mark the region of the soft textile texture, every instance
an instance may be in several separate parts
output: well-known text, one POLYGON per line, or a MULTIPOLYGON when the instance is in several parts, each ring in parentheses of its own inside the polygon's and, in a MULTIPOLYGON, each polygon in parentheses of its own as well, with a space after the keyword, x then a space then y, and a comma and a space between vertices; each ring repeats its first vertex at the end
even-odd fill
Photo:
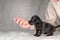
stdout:
POLYGON ((58 16, 60 19, 60 0, 50 0, 50 1, 47 8, 45 15, 46 19, 46 22, 51 23, 51 24, 55 25, 55 22, 57 19, 58 16))

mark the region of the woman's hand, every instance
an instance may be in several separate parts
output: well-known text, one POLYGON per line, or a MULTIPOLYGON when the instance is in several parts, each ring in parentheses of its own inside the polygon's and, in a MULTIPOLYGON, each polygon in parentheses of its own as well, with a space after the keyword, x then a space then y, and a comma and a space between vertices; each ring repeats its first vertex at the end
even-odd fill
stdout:
POLYGON ((24 19, 20 17, 15 17, 14 20, 14 22, 21 26, 23 28, 30 28, 30 25, 27 20, 24 19))

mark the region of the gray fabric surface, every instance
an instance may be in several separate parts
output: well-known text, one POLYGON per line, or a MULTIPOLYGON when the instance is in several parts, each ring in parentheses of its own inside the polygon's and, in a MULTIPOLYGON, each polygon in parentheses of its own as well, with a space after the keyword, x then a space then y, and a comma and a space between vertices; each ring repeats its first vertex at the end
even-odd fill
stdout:
POLYGON ((32 34, 31 34, 29 30, 29 32, 25 31, 27 32, 23 31, 25 32, 17 31, 10 31, 4 32, 0 31, 0 39, 3 40, 60 40, 60 32, 58 31, 55 32, 53 36, 47 36, 43 34, 39 37, 32 36, 34 35, 32 34))
POLYGON ((26 18, 28 20, 32 17, 30 16, 36 15, 34 14, 39 15, 43 20, 44 18, 44 13, 48 4, 48 0, 0 0, 0 30, 21 30, 23 28, 21 28, 16 24, 14 23, 13 18, 17 16, 19 16, 23 18, 26 18))

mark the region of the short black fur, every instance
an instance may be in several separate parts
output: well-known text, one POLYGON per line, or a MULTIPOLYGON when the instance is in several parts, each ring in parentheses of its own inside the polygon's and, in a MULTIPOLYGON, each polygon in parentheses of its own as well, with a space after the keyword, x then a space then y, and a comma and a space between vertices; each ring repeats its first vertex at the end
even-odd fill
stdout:
POLYGON ((53 24, 47 23, 42 21, 39 16, 35 15, 33 17, 32 15, 30 22, 29 20, 29 24, 34 25, 35 25, 36 33, 34 36, 38 36, 37 37, 41 35, 43 33, 48 35, 46 36, 52 36, 56 30, 56 27, 57 29, 60 25, 56 26, 52 25, 53 24))

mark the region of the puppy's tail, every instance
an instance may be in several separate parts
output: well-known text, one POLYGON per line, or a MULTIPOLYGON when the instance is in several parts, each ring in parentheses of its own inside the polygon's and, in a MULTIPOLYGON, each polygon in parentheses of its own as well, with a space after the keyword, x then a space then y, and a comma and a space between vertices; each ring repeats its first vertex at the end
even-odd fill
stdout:
POLYGON ((56 28, 60 27, 60 25, 58 25, 56 26, 54 27, 56 28))

